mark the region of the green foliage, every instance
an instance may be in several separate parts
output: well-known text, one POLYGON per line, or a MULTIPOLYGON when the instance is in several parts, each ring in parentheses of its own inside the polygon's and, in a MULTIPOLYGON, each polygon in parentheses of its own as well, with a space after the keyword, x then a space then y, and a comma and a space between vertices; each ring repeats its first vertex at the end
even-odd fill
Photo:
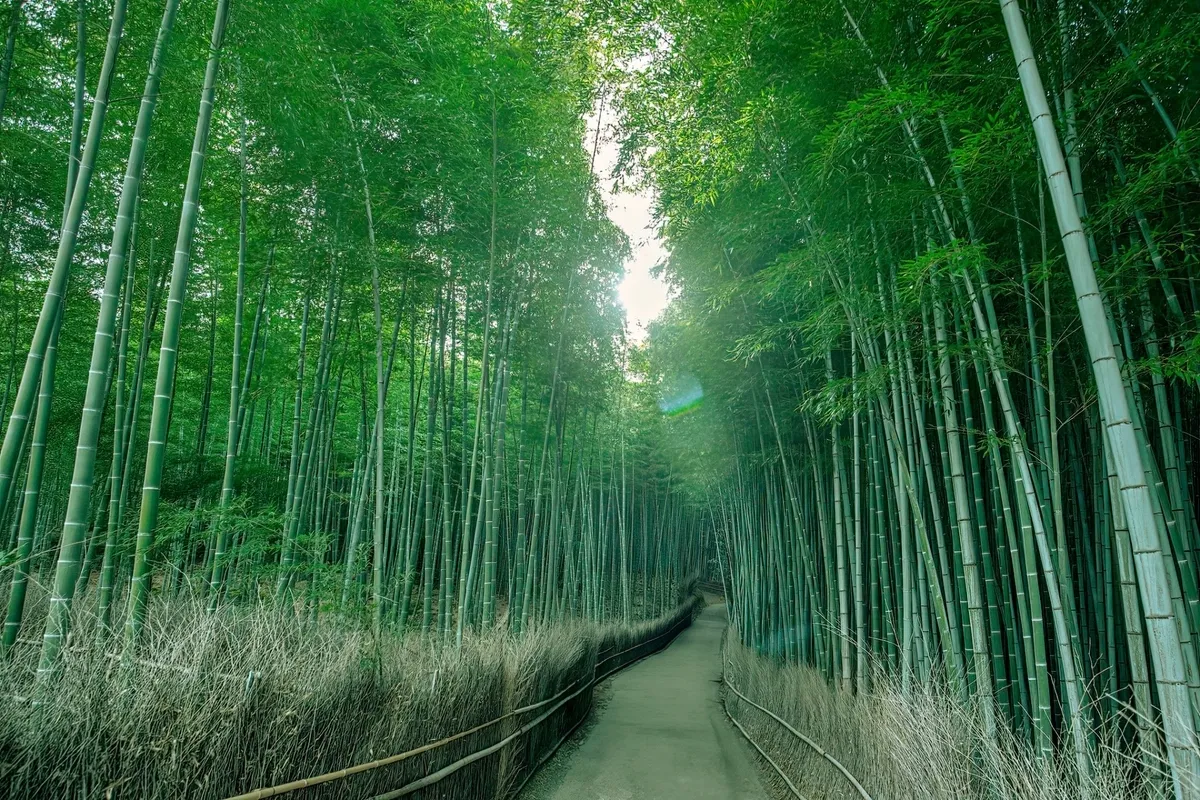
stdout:
MULTIPOLYGON (((1109 742, 1122 759, 1115 774, 1158 762, 1138 747, 1159 747, 1157 734, 1119 722, 1112 697, 1138 694, 1130 673, 1146 662, 1142 638, 1120 639, 1150 624, 1134 591, 1117 598, 1120 488, 1107 485, 1106 421, 1098 419, 1094 343, 1108 337, 1093 317, 1086 342, 1070 272, 1001 10, 993 0, 930 0, 867 4, 685 0, 652 6, 660 38, 631 73, 621 98, 626 182, 655 187, 657 219, 670 256, 662 269, 678 297, 650 333, 647 373, 664 387, 688 375, 704 387, 704 407, 669 424, 697 448, 671 454, 678 471, 710 508, 719 561, 743 642, 780 659, 811 664, 847 689, 867 690, 877 665, 910 696, 919 680, 962 693, 991 745, 1008 735, 1001 718, 1053 763, 1055 745, 1074 749, 1077 781, 1109 742)), ((1193 221, 1200 207, 1194 125, 1197 14, 1193 8, 1142 2, 1106 9, 1094 4, 1004 4, 1022 9, 1069 169, 1076 198, 1125 374, 1149 486, 1155 486, 1165 565, 1175 570, 1175 619, 1194 665, 1196 568, 1195 443, 1180 433, 1196 427, 1198 274, 1193 221)), ((1177 667, 1147 664, 1150 684, 1177 667)), ((1123 586, 1157 583, 1128 569, 1123 586)), ((1159 713, 1147 690, 1134 704, 1159 713)))

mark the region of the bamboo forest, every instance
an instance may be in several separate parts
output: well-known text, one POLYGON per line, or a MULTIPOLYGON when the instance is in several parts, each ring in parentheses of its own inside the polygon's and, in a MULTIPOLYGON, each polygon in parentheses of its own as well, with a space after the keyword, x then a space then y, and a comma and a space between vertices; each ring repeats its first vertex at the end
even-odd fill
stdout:
POLYGON ((1200 138, 1200 4, 1139 0, 0 0, 0 674, 0 798, 356 798, 1032 800, 1200 800, 1200 138))

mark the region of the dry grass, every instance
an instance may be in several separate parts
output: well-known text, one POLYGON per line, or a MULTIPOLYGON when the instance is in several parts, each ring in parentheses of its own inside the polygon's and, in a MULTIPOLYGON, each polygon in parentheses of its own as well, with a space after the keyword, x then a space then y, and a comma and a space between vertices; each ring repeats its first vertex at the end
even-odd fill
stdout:
MULTIPOLYGON (((518 639, 498 633, 468 638, 460 651, 417 636, 375 638, 333 622, 310 623, 268 608, 227 608, 210 616, 195 599, 162 603, 149 614, 153 623, 135 661, 121 662, 118 640, 107 647, 69 645, 53 689, 36 698, 28 697, 37 660, 37 642, 17 648, 8 662, 0 661, 0 798, 218 798, 385 757, 457 733, 554 694, 574 682, 590 680, 599 651, 619 649, 674 622, 676 615, 633 628, 575 623, 537 629, 518 639)), ((496 755, 477 761, 418 797, 494 798, 505 797, 548 748, 587 713, 592 699, 590 690, 569 703, 539 728, 496 755)), ((304 798, 366 798, 401 785, 493 743, 534 716, 529 713, 410 760, 306 791, 304 798)), ((93 642, 92 622, 85 613, 76 613, 73 642, 93 642)), ((39 630, 45 603, 34 602, 27 630, 39 630)))
MULTIPOLYGON (((855 696, 832 687, 817 670, 803 666, 782 666, 741 646, 731 632, 726 642, 727 680, 755 702, 769 709, 835 756, 876 800, 1079 800, 1082 796, 1072 763, 1053 763, 1036 757, 1028 747, 1005 733, 993 744, 983 735, 976 714, 936 688, 916 686, 907 697, 895 681, 877 675, 870 695, 855 696)), ((725 689, 726 708, 785 772, 807 800, 840 800, 859 796, 843 775, 825 759, 770 718, 725 689)), ((1095 755, 1091 797, 1109 800, 1145 800, 1161 797, 1139 781, 1139 765, 1129 758, 1105 749, 1095 755)), ((769 767, 764 767, 777 797, 794 797, 769 767)))

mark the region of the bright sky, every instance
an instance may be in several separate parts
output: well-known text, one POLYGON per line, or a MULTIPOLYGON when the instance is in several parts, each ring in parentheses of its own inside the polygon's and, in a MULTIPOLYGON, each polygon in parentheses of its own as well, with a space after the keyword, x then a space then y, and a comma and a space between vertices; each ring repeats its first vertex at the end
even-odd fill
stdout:
MULTIPOLYGON (((626 233, 630 240, 632 253, 625 265, 625 276, 619 287, 619 298, 625 309, 628 334, 632 341, 640 343, 645 339, 648 325, 664 310, 670 299, 670 288, 662 281, 651 274, 651 269, 665 257, 665 251, 653 225, 652 216, 653 193, 648 189, 635 192, 624 191, 613 194, 612 170, 617 161, 618 147, 607 108, 600 133, 601 138, 594 165, 608 208, 609 218, 626 233)), ((594 112, 587 119, 589 130, 595 135, 598 115, 594 112)))

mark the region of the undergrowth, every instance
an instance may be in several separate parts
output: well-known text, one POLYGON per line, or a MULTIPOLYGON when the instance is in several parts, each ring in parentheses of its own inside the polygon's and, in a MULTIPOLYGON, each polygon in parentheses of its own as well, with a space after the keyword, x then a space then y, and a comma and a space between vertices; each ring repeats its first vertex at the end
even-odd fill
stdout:
MULTIPOLYGON (((731 630, 725 643, 726 682, 786 721, 838 760, 876 800, 1080 800, 1085 797, 1109 800, 1156 800, 1170 795, 1165 769, 1150 775, 1143 762, 1101 743, 1092 754, 1092 784, 1089 792, 1082 792, 1073 761, 1041 758, 1002 726, 994 740, 983 733, 978 714, 936 686, 915 682, 905 694, 897 678, 875 673, 868 693, 855 695, 832 686, 817 669, 803 665, 783 665, 741 646, 731 630)), ((740 699, 727 686, 722 690, 726 709, 792 781, 806 800, 841 800, 861 797, 842 773, 825 758, 764 713, 740 699)), ((762 764, 764 779, 777 799, 796 797, 766 763, 762 764)))
MULTIPOLYGON (((692 601, 661 619, 629 626, 572 622, 535 629, 518 638, 497 632, 467 636, 460 649, 420 635, 376 637, 333 620, 307 621, 267 605, 252 608, 231 606, 210 615, 196 597, 158 602, 137 657, 122 657, 120 632, 98 647, 94 619, 80 612, 56 678, 33 692, 39 642, 26 641, 0 664, 0 798, 220 798, 383 758, 461 732, 590 680, 599 654, 618 652, 662 631, 693 611, 692 601)), ((553 745, 588 712, 591 690, 583 692, 538 727, 499 752, 470 765, 416 797, 506 798, 553 745)), ((496 742, 548 708, 520 715, 413 759, 304 791, 304 798, 365 798, 396 788, 496 742)), ((33 603, 30 629, 39 630, 45 602, 33 603)))

